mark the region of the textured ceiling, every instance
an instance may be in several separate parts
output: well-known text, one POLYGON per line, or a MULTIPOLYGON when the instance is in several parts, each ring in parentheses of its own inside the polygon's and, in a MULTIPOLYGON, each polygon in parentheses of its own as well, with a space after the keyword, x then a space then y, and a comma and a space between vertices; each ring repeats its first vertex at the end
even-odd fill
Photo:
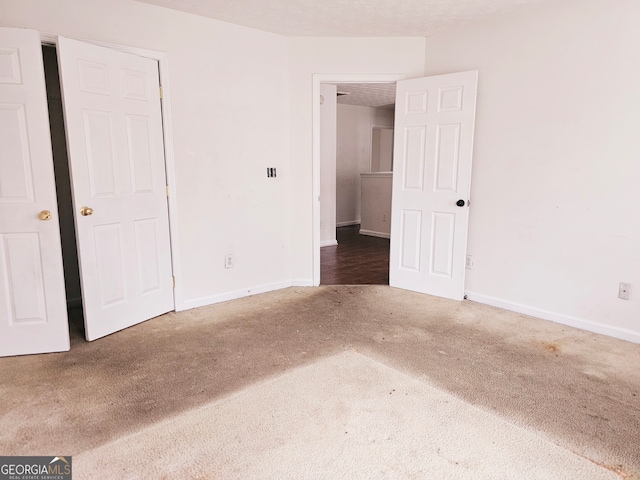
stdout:
MULTIPOLYGON (((554 2, 558 0, 135 0, 137 1, 213 18, 270 32, 288 36, 380 37, 385 36, 427 36, 476 21, 527 9, 539 4, 554 2)), ((338 103, 365 106, 393 108, 395 100, 395 83, 388 84, 338 84, 338 91, 351 94, 338 97, 338 103)))
POLYGON ((474 21, 508 13, 542 3, 550 3, 558 0, 136 0, 142 2, 209 17, 266 31, 289 36, 427 36, 474 21))
POLYGON ((352 83, 350 84, 336 84, 338 93, 349 93, 346 95, 339 95, 337 101, 339 104, 343 104, 374 107, 394 108, 396 85, 395 83, 352 83))

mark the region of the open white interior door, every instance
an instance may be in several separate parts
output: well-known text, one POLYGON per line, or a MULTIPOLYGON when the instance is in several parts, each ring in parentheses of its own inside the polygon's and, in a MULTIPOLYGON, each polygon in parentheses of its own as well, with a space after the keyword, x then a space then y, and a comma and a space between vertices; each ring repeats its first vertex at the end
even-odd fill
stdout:
POLYGON ((58 53, 69 157, 86 335, 87 340, 93 340, 167 312, 174 309, 172 272, 158 70, 157 61, 64 38, 59 38, 58 53))
POLYGON ((397 82, 395 127, 390 266, 390 285, 401 288, 458 300, 463 299, 470 185, 477 88, 477 71, 471 71, 402 81, 397 82))
POLYGON ((39 33, 31 30, 0 28, 0 356, 66 351, 70 346, 57 204, 41 44, 39 33))

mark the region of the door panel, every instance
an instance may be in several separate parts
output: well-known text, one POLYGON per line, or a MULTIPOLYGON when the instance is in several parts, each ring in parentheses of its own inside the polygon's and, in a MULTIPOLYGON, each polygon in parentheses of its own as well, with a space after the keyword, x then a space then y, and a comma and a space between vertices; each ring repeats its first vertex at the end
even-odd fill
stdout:
POLYGON ((58 51, 67 135, 83 297, 86 337, 93 340, 174 309, 164 155, 157 61, 63 38, 59 38, 58 51))
POLYGON ((12 104, 2 103, 0 107, 0 129, 3 133, 3 160, 0 166, 0 201, 4 203, 25 202, 34 202, 34 197, 32 177, 32 169, 29 144, 29 137, 24 104, 12 104))
POLYGON ((4 234, 2 248, 4 261, 2 274, 8 281, 7 295, 10 303, 14 324, 27 323, 46 323, 45 292, 40 240, 37 233, 24 233, 20 234, 4 234))
POLYGON ((149 147, 151 139, 151 125, 148 117, 137 115, 127 115, 126 119, 127 125, 127 141, 129 148, 129 155, 132 175, 133 189, 133 194, 153 193, 153 161, 149 147))
POLYGON ((82 111, 86 146, 87 164, 91 198, 104 197, 116 197, 115 161, 113 147, 114 139, 111 116, 109 112, 84 110, 82 111))
POLYGON ((32 30, 0 28, 0 321, 0 356, 63 351, 69 350, 69 334, 57 205, 42 55, 39 33, 32 30))
POLYGON ((432 212, 432 224, 431 247, 430 249, 432 261, 430 265, 430 273, 433 275, 442 275, 449 278, 453 275, 453 255, 455 215, 450 213, 436 212, 432 212))
POLYGON ((422 212, 418 210, 401 210, 402 219, 400 237, 400 256, 401 260, 400 267, 406 270, 419 272, 420 268, 419 262, 421 257, 421 252, 422 212))
POLYGON ((138 282, 141 295, 146 295, 151 294, 159 290, 161 286, 159 267, 160 259, 158 248, 159 241, 158 236, 158 223, 157 219, 142 219, 134 222, 136 244, 138 264, 138 282))
POLYGON ((391 237, 390 274, 390 285, 420 292, 461 300, 464 294, 464 281, 469 199, 477 82, 477 71, 400 81, 397 83, 396 104, 394 166, 391 237), (457 200, 463 200, 463 206, 456 205, 457 200))
POLYGON ((437 148, 434 179, 435 179, 434 191, 438 192, 447 191, 456 192, 458 183, 457 179, 459 152, 459 144, 460 124, 444 125, 437 127, 437 148))
POLYGON ((424 187, 424 170, 426 161, 425 154, 425 148, 426 128, 422 126, 407 127, 405 134, 405 147, 402 158, 403 180, 403 189, 406 191, 412 190, 419 191, 423 191, 424 187))

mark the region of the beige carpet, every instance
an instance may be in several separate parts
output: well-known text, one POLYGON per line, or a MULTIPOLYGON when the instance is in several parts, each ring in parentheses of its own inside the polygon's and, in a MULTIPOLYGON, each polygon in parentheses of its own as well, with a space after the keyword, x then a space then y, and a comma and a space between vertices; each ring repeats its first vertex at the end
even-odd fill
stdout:
POLYGON ((425 383, 353 351, 346 351, 253 385, 208 405, 186 412, 74 457, 74 479, 101 478, 322 479, 525 479, 619 479, 618 475, 552 443, 538 433, 514 424, 425 383))
MULTIPOLYGON (((450 454, 444 433, 434 436, 430 426, 418 434, 413 428, 446 419, 446 410, 428 406, 436 389, 460 400, 446 405, 458 412, 478 411, 478 420, 496 417, 494 425, 518 425, 585 459, 594 466, 602 465, 625 480, 640 479, 640 346, 471 302, 457 302, 382 286, 291 288, 156 318, 94 342, 85 342, 73 315, 71 352, 0 358, 0 455, 69 455, 79 469, 74 478, 120 479, 115 468, 135 468, 132 458, 148 462, 137 470, 139 479, 160 479, 159 470, 202 468, 201 478, 221 478, 224 469, 246 468, 234 478, 250 475, 249 465, 257 465, 265 475, 311 468, 320 476, 333 469, 353 472, 382 461, 390 479, 395 475, 393 458, 405 465, 405 474, 424 467, 421 461, 437 466, 438 451, 452 462, 445 471, 464 479, 466 464, 450 454), (424 389, 420 395, 405 395, 407 417, 394 419, 393 428, 384 428, 384 418, 396 410, 366 412, 362 404, 378 387, 388 401, 399 401, 395 394, 410 386, 424 389), (305 381, 328 362, 338 365, 348 351, 367 357, 342 369, 336 366, 328 378, 305 381), (421 442, 414 458, 397 453, 387 457, 388 445, 403 440, 403 452, 409 452, 418 435, 421 442), (82 466, 108 458, 109 451, 118 457, 104 472, 89 471, 82 466), (360 428, 363 440, 376 439, 376 451, 352 440, 360 428), (278 461, 278 455, 301 455, 304 461, 278 461), (330 425, 350 429, 318 430, 318 418, 330 425), (276 403, 264 398, 268 393, 279 396, 276 403), (367 418, 380 419, 365 428, 367 418), (362 375, 362 360, 368 366, 362 375), (190 422, 199 428, 183 427, 190 422), (325 463, 319 473, 314 467, 325 463)), ((510 478, 528 478, 548 467, 550 459, 540 455, 532 472, 510 478)), ((476 448, 493 446, 484 436, 468 441, 476 448)), ((456 438, 464 439, 448 423, 445 430, 456 438)), ((492 467, 509 468, 509 462, 496 462, 492 467)), ((194 470, 181 478, 198 478, 194 470)), ((369 478, 385 478, 380 470, 369 478)), ((564 478, 591 479, 567 474, 564 478)))

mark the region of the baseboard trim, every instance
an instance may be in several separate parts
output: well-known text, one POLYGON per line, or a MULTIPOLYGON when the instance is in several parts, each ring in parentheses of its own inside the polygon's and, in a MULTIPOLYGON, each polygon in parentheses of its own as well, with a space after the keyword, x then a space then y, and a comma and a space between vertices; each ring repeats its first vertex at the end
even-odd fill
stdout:
POLYGON ((390 239, 390 233, 380 232, 368 230, 361 229, 360 228, 359 233, 363 235, 372 236, 382 238, 390 239))
POLYGON ((349 221, 336 223, 336 227, 341 227, 348 226, 357 225, 361 224, 361 221, 359 220, 352 220, 354 221, 349 221))
POLYGON ((180 311, 210 305, 217 303, 233 300, 249 296, 282 289, 294 286, 292 281, 282 281, 284 282, 279 282, 251 287, 209 296, 186 300, 183 303, 180 311))
POLYGON ((294 279, 292 283, 293 288, 294 287, 314 287, 314 285, 313 280, 301 279, 294 279))
POLYGON ((518 303, 508 301, 485 295, 472 292, 466 292, 467 299, 480 303, 531 316, 595 333, 605 335, 627 341, 640 344, 640 332, 618 327, 603 324, 567 315, 560 314, 518 303))
POLYGON ((321 249, 323 247, 330 246, 334 246, 338 245, 338 244, 337 240, 333 239, 335 240, 329 240, 321 241, 320 245, 321 249))

